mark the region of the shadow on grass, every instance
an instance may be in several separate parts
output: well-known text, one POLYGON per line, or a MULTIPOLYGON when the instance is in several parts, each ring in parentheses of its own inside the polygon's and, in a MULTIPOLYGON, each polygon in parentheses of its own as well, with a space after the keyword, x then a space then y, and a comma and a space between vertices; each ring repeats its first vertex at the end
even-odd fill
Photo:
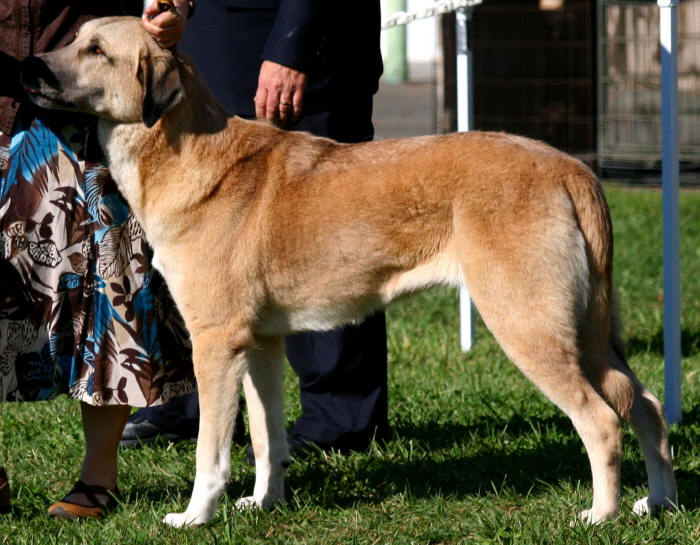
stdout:
MULTIPOLYGON (((133 503, 138 498, 143 504, 157 506, 176 502, 175 512, 181 512, 185 510, 190 500, 194 481, 180 485, 169 485, 168 487, 154 486, 132 486, 125 495, 125 499, 127 503, 133 503)), ((251 475, 245 475, 234 480, 227 486, 225 493, 228 498, 233 502, 242 497, 251 495, 254 487, 254 476, 251 471, 251 475)))
MULTIPOLYGON (((664 352, 664 334, 662 328, 654 333, 651 337, 634 337, 628 338, 625 342, 628 355, 652 353, 662 356, 664 352)), ((700 331, 690 331, 686 329, 682 329, 681 334, 681 353, 683 357, 688 357, 700 353, 700 331)))
MULTIPOLYGON (((124 495, 127 502, 132 502, 136 498, 149 505, 163 505, 161 504, 172 502, 174 498, 180 497, 189 500, 192 488, 192 484, 187 484, 177 485, 171 482, 167 487, 159 486, 131 486, 124 495)), ((186 506, 186 504, 182 506, 183 511, 186 506)))
MULTIPOLYGON (((293 464, 286 481, 287 497, 297 494, 320 508, 348 508, 360 504, 373 504, 402 495, 415 499, 429 499, 439 495, 458 499, 515 494, 523 497, 547 495, 563 484, 580 482, 587 489, 592 487, 589 462, 580 440, 568 418, 562 415, 533 419, 517 415, 512 418, 485 417, 473 426, 456 423, 398 424, 393 430, 397 438, 381 448, 379 455, 357 453, 345 456, 314 454, 307 459, 293 464), (476 452, 466 455, 456 454, 463 446, 476 452), (500 437, 493 430, 503 430, 507 424, 507 433, 500 437), (409 453, 407 445, 413 443, 415 451, 409 453)), ((193 482, 186 480, 179 484, 170 482, 167 487, 132 487, 127 495, 154 505, 172 502, 174 497, 181 498, 181 510, 187 506, 193 482)), ((625 439, 626 456, 622 464, 622 487, 646 487, 646 473, 635 442, 626 434, 625 439)), ((676 471, 681 504, 689 511, 700 509, 700 469, 681 469, 676 471)), ((677 452, 696 452, 700 441, 700 425, 671 430, 671 441, 677 452)), ((254 486, 254 470, 241 471, 227 488, 226 495, 232 501, 251 494, 254 486)), ((700 406, 683 414, 685 423, 700 423, 700 406)), ((640 498, 632 497, 624 500, 635 501, 640 498)), ((233 460, 234 465, 244 462, 233 460)))
MULTIPOLYGON (((590 463, 580 441, 567 417, 556 416, 536 421, 538 425, 550 431, 523 446, 517 437, 534 434, 529 420, 518 417, 508 421, 509 445, 487 448, 477 446, 482 437, 484 445, 493 444, 493 425, 503 427, 503 422, 484 422, 474 426, 451 424, 399 427, 394 430, 403 440, 414 439, 419 445, 419 452, 408 460, 400 454, 392 455, 395 449, 389 444, 379 457, 360 455, 347 465, 327 463, 319 456, 302 464, 291 472, 288 481, 289 487, 310 498, 316 505, 346 507, 361 503, 375 503, 403 493, 415 499, 425 499, 438 495, 461 499, 477 496, 518 494, 522 496, 547 494, 563 483, 581 482, 586 486, 591 487, 590 463), (449 453, 457 445, 467 442, 476 447, 477 453, 462 456, 449 453)), ((645 486, 646 477, 642 463, 627 460, 622 463, 623 486, 645 486)))
POLYGON ((679 490, 680 503, 688 510, 695 510, 700 509, 700 469, 695 462, 700 444, 700 406, 696 405, 689 410, 683 412, 681 424, 671 427, 670 432, 670 441, 675 453, 679 458, 675 472, 679 490), (686 467, 690 465, 690 470, 686 467))

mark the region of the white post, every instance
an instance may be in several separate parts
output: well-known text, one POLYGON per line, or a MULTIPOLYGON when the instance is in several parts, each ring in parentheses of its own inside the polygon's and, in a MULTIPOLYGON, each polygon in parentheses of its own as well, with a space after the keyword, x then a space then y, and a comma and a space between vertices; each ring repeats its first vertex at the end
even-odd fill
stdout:
MULTIPOLYGON (((386 53, 384 59, 384 71, 383 75, 384 81, 390 84, 397 84, 405 82, 408 77, 407 46, 407 30, 405 25, 396 25, 386 30, 386 53)), ((387 9, 388 13, 394 13, 405 12, 407 5, 407 0, 385 0, 384 3, 387 9)))
MULTIPOLYGON (((473 120, 472 51, 470 45, 470 36, 472 16, 471 8, 458 8, 456 12, 457 85, 457 131, 468 131, 473 129, 473 120)), ((463 286, 460 290, 460 336, 462 349, 466 351, 470 350, 474 341, 474 315, 469 290, 463 286)))
POLYGON ((680 322, 681 316, 679 196, 678 76, 678 10, 679 0, 657 0, 660 11, 660 34, 662 69, 662 184, 663 216, 663 278, 664 300, 664 347, 665 369, 665 407, 669 422, 674 423, 681 421, 681 333, 680 322))

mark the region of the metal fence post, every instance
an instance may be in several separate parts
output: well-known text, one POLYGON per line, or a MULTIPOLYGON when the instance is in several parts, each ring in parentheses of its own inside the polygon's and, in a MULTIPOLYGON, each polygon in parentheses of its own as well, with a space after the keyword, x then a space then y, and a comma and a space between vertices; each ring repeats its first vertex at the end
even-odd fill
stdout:
MULTIPOLYGON (((462 8, 456 10, 457 87, 457 131, 468 131, 473 129, 473 86, 472 79, 473 75, 472 60, 471 37, 472 8, 462 8)), ((460 290, 460 336, 461 346, 464 351, 470 350, 474 341, 474 312, 472 306, 471 297, 467 288, 463 286, 460 290)))
POLYGON ((664 300, 664 352, 665 374, 665 404, 668 420, 672 423, 681 422, 681 312, 680 297, 681 293, 680 262, 679 178, 678 86, 678 10, 679 0, 657 0, 660 11, 660 38, 662 63, 662 184, 663 216, 663 278, 664 300))

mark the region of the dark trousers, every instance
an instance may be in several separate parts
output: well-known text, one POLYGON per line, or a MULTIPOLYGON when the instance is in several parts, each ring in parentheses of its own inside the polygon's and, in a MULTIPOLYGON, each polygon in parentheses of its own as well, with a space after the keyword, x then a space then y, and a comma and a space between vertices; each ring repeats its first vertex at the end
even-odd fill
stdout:
MULTIPOLYGON (((388 425, 386 327, 384 312, 379 312, 367 318, 360 325, 351 325, 327 332, 306 332, 287 337, 286 342, 288 360, 299 378, 302 413, 290 432, 310 439, 325 448, 333 447, 342 450, 363 450, 373 438, 386 438, 388 425)), ((337 102, 328 111, 303 117, 289 128, 332 138, 341 142, 358 142, 372 139, 373 129, 371 122, 372 98, 370 94, 363 99, 356 94, 343 98, 344 93, 339 93, 337 102)), ((174 432, 194 436, 199 425, 199 408, 197 394, 191 394, 177 398, 162 406, 138 410, 139 414, 151 422, 174 432)))

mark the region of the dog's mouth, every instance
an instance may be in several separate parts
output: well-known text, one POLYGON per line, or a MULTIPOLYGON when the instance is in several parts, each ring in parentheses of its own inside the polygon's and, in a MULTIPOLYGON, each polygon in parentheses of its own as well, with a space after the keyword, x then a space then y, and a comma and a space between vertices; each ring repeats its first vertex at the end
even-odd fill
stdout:
POLYGON ((24 89, 30 101, 41 108, 47 109, 70 110, 76 110, 76 107, 72 104, 63 100, 57 95, 55 91, 48 90, 48 92, 30 87, 24 85, 24 89))
POLYGON ((32 102, 41 107, 48 108, 70 108, 71 104, 67 103, 61 99, 62 90, 58 80, 43 60, 37 57, 29 57, 22 62, 21 69, 20 80, 24 90, 32 102))
POLYGON ((29 85, 23 84, 23 89, 31 101, 35 103, 51 101, 52 103, 55 99, 55 97, 50 97, 43 93, 40 88, 33 87, 29 85))
POLYGON ((68 106, 68 104, 63 103, 57 96, 55 91, 51 90, 46 91, 27 85, 23 85, 23 88, 30 100, 37 105, 42 107, 49 108, 52 104, 56 107, 63 106, 68 106))
POLYGON ((23 83, 23 88, 25 92, 26 92, 30 95, 36 95, 40 94, 40 90, 29 86, 30 85, 24 84, 23 83))

